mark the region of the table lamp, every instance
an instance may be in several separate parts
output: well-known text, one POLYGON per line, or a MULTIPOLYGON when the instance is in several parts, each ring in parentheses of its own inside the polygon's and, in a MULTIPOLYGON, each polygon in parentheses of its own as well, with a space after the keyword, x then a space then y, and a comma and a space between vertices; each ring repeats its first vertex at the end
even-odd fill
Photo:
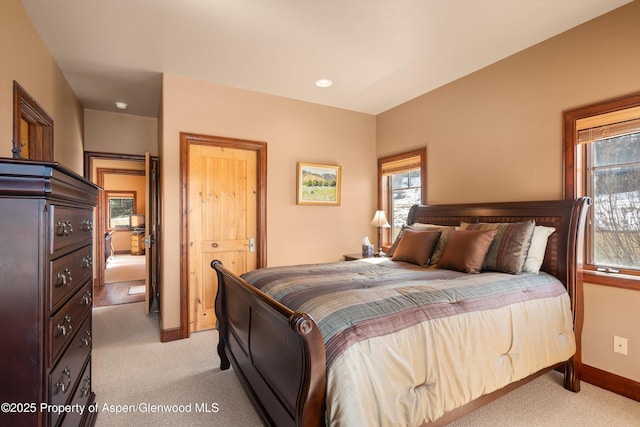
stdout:
POLYGON ((382 246, 382 228, 391 228, 386 218, 385 212, 382 210, 377 210, 374 215, 373 219, 370 224, 378 228, 378 251, 376 255, 380 257, 386 255, 382 251, 381 244, 382 246))

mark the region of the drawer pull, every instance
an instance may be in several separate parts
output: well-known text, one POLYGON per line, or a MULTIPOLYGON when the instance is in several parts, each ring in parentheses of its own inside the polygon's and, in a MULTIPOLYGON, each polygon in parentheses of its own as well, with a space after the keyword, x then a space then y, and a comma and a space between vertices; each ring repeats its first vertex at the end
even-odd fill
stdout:
POLYGON ((83 257, 82 260, 82 267, 83 269, 92 268, 93 265, 92 260, 92 256, 88 255, 90 256, 83 257))
POLYGON ((85 385, 82 387, 81 392, 82 397, 86 397, 89 395, 91 387, 90 384, 90 378, 88 375, 84 380, 85 385))
POLYGON ((71 376, 70 371, 68 367, 65 367, 65 368, 62 373, 61 379, 56 382, 56 389, 62 391, 62 393, 66 393, 68 390, 71 384, 71 376), (64 383, 64 379, 65 375, 67 380, 67 384, 64 383))
POLYGON ((66 314, 62 321, 57 326, 57 328, 60 333, 65 338, 67 334, 71 332, 72 328, 71 320, 71 316, 66 314))
POLYGON ((84 335, 82 338, 82 343, 85 347, 89 347, 90 346, 92 341, 91 332, 89 331, 85 331, 84 335))
POLYGON ((56 234, 59 236, 64 236, 68 235, 66 222, 58 221, 57 224, 57 230, 56 234))
POLYGON ((87 290, 83 296, 82 297, 81 304, 84 305, 90 305, 92 302, 92 294, 91 290, 87 290))
POLYGON ((73 226, 71 222, 72 221, 58 221, 57 224, 57 235, 60 236, 69 236, 73 234, 73 226))
POLYGON ((89 232, 93 230, 93 225, 92 220, 90 220, 86 219, 81 222, 82 230, 85 231, 89 231, 89 232))
POLYGON ((72 272, 67 268, 62 272, 58 272, 56 278, 56 286, 59 287, 61 286, 66 287, 70 285, 73 280, 72 276, 72 272))

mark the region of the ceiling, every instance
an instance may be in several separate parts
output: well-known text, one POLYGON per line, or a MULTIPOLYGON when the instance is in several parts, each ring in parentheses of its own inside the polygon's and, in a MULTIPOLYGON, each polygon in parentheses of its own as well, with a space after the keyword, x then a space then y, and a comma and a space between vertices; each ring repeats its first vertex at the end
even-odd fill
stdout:
POLYGON ((380 113, 625 4, 631 0, 194 0, 21 0, 34 25, 85 108, 117 112, 114 101, 128 102, 128 114, 157 117, 159 109, 162 73, 170 73, 225 85, 372 114, 380 113), (313 83, 321 77, 335 82, 330 88, 318 88, 313 83))

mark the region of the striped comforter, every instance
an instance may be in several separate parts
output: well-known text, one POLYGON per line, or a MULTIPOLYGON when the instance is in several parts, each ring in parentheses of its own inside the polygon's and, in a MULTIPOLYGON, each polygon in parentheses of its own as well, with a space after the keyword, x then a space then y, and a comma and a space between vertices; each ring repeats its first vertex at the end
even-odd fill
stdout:
POLYGON ((327 420, 329 425, 417 425, 439 418, 447 411, 546 367, 568 359, 576 351, 568 295, 560 282, 545 273, 516 275, 497 273, 467 274, 447 270, 429 269, 387 260, 278 267, 253 271, 242 275, 245 280, 295 311, 306 312, 314 318, 323 335, 327 359, 327 420))

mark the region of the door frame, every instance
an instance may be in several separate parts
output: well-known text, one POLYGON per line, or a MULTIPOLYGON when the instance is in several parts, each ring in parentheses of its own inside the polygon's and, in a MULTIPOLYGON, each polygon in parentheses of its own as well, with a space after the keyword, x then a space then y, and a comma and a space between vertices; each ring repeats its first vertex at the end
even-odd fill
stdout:
MULTIPOLYGON (((103 174, 98 173, 95 183, 101 187, 100 195, 98 199, 98 205, 95 213, 94 236, 95 257, 97 258, 97 263, 94 259, 94 288, 104 286, 104 271, 105 267, 104 254, 104 234, 99 231, 103 229, 104 220, 103 214, 104 206, 104 191, 102 191, 102 182, 103 174)), ((111 153, 104 153, 84 151, 84 177, 94 183, 92 174, 94 166, 94 159, 114 160, 125 161, 145 161, 143 156, 130 155, 111 153)), ((116 171, 115 169, 111 172, 118 173, 131 173, 131 170, 122 170, 116 171)))
POLYGON ((257 181, 256 220, 257 228, 256 233, 257 269, 266 266, 266 197, 267 157, 267 143, 265 142, 181 132, 180 137, 180 167, 181 233, 180 260, 180 338, 186 338, 190 337, 189 326, 189 273, 188 269, 189 263, 188 255, 189 233, 188 215, 189 197, 188 193, 189 173, 189 147, 195 144, 251 151, 256 152, 256 177, 257 181))

